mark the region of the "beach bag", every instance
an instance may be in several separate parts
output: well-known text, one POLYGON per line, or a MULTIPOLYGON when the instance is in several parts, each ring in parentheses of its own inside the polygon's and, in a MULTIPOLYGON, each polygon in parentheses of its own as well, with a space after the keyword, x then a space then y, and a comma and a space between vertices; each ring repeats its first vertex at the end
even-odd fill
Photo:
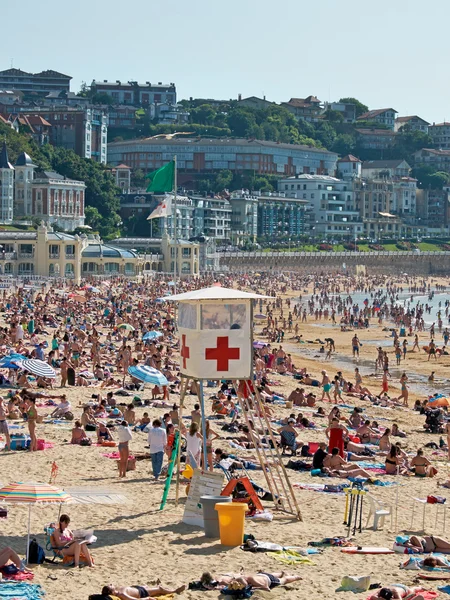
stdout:
POLYGON ((40 451, 45 450, 45 440, 43 439, 38 439, 37 442, 37 450, 40 451))
POLYGON ((427 496, 427 503, 436 504, 436 503, 443 504, 446 502, 446 498, 441 496, 432 495, 428 495, 430 496, 427 496))
POLYGON ((15 564, 10 564, 8 565, 4 565, 4 566, 0 568, 0 572, 1 574, 6 576, 10 575, 14 575, 18 573, 19 571, 15 564))
POLYGON ((45 552, 41 546, 37 542, 35 537, 30 542, 29 547, 29 551, 28 562, 31 564, 41 564, 45 562, 45 552))

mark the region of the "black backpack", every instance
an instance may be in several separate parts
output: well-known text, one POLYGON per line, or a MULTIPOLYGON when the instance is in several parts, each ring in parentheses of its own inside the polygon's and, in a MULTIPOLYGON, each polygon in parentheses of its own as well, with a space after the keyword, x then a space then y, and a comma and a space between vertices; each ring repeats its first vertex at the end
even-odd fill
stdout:
POLYGON ((45 552, 43 548, 37 543, 36 538, 34 538, 30 541, 29 548, 28 562, 31 564, 41 564, 45 562, 45 552))

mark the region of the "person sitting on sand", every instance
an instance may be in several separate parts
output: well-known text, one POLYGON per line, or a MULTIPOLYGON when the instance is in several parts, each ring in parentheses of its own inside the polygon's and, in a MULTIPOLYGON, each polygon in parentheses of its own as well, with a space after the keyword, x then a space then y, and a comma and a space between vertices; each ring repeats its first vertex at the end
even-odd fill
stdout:
POLYGON ((146 598, 152 598, 172 594, 181 594, 186 589, 185 585, 173 589, 165 588, 161 586, 151 587, 139 585, 125 586, 119 587, 113 584, 108 585, 103 587, 101 594, 104 596, 112 595, 122 600, 130 600, 146 598))
POLYGON ((437 474, 437 470, 425 456, 423 450, 419 448, 415 457, 411 460, 410 465, 414 472, 416 477, 432 477, 437 474))
POLYGON ((350 476, 353 477, 363 477, 368 479, 372 476, 368 472, 355 465, 350 464, 339 455, 339 448, 333 448, 330 453, 324 458, 323 465, 326 470, 332 475, 346 478, 350 476))
POLYGON ((97 430, 97 443, 101 444, 104 442, 109 442, 113 441, 113 437, 110 431, 110 429, 108 429, 104 423, 100 422, 99 423, 97 430))
POLYGON ((400 430, 397 423, 393 423, 391 431, 392 436, 398 437, 402 437, 402 438, 406 437, 406 433, 405 432, 400 430))
POLYGON ((398 475, 396 474, 407 475, 408 471, 405 466, 405 462, 403 457, 401 456, 401 452, 400 448, 396 445, 392 445, 390 449, 389 453, 385 460, 385 469, 387 475, 398 475))
POLYGON ((77 420, 74 424, 74 428, 72 430, 72 435, 71 444, 81 444, 81 442, 85 440, 90 441, 90 440, 86 434, 85 430, 82 427, 81 422, 77 420))
POLYGON ((425 589, 421 587, 413 587, 411 588, 405 585, 396 583, 384 587, 376 591, 376 593, 369 597, 369 600, 376 600, 380 599, 389 600, 400 600, 404 598, 408 598, 408 600, 424 600, 424 596, 419 593, 425 589))
POLYGON ((370 420, 366 420, 363 425, 356 430, 357 435, 360 439, 363 444, 375 443, 379 441, 380 435, 375 432, 370 426, 370 420))
POLYGON ((252 589, 258 589, 268 591, 281 585, 286 585, 302 579, 300 576, 292 576, 288 575, 283 572, 273 573, 269 573, 259 572, 253 575, 247 575, 241 574, 237 575, 231 574, 224 575, 214 578, 210 572, 203 573, 200 580, 204 588, 212 590, 214 589, 219 590, 224 588, 235 582, 244 586, 251 586, 252 589))
POLYGON ((31 571, 25 568, 23 563, 18 555, 11 547, 6 547, 0 550, 0 568, 1 568, 10 564, 14 564, 20 572, 30 573, 31 571))

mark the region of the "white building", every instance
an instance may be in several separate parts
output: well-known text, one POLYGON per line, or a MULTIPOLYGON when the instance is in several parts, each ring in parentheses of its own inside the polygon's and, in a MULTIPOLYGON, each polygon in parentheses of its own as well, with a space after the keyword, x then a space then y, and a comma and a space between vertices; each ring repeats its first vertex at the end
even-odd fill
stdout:
POLYGON ((4 141, 0 157, 0 221, 3 223, 11 223, 13 219, 14 189, 14 168, 9 160, 6 144, 4 141))
POLYGON ((344 179, 348 180, 349 179, 360 178, 362 173, 362 161, 353 155, 350 154, 338 160, 337 165, 337 169, 338 175, 344 179))
POLYGON ((384 178, 388 178, 409 177, 411 169, 410 165, 404 159, 397 159, 393 160, 377 160, 365 161, 362 165, 362 177, 371 179, 384 178))
POLYGON ((410 115, 412 116, 397 117, 395 121, 395 131, 397 132, 401 129, 406 126, 413 131, 419 131, 424 133, 428 133, 428 127, 431 124, 416 115, 410 115))
POLYGON ((392 212, 409 220, 416 218, 416 203, 417 181, 416 179, 408 177, 402 177, 393 180, 393 203, 391 208, 392 212))
POLYGON ((249 192, 249 190, 241 190, 232 192, 230 199, 230 203, 232 208, 231 219, 231 231, 232 243, 236 245, 241 245, 246 242, 255 242, 257 237, 258 217, 258 201, 259 193, 255 192, 249 192))
POLYGON ((362 234, 363 228, 359 213, 356 209, 352 182, 342 180, 329 176, 303 174, 298 176, 278 180, 278 190, 290 198, 299 198, 309 201, 309 209, 311 213, 311 227, 315 229, 316 234, 334 237, 358 236, 362 234))

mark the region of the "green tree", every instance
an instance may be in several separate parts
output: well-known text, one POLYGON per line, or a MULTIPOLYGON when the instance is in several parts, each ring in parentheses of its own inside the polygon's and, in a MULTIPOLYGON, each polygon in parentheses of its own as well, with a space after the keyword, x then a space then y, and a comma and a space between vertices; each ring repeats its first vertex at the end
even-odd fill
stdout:
POLYGON ((450 180, 450 176, 448 173, 440 171, 436 171, 431 167, 427 165, 420 165, 412 169, 412 176, 417 179, 417 184, 420 189, 442 189, 443 186, 448 184, 450 180))
POLYGON ((254 177, 252 183, 251 188, 254 190, 259 190, 263 192, 269 192, 274 191, 274 187, 273 186, 266 177, 256 176, 258 177, 254 177))
POLYGON ((348 154, 352 154, 355 150, 356 144, 356 140, 354 136, 349 134, 338 134, 333 144, 330 149, 334 152, 338 153, 339 155, 344 156, 348 154))
POLYGON ((237 108, 239 109, 232 110, 228 116, 227 122, 230 129, 233 135, 237 137, 247 137, 247 133, 256 123, 255 115, 251 111, 237 108))
POLYGON ((100 227, 102 222, 102 218, 100 213, 99 213, 98 209, 91 206, 85 206, 85 221, 87 225, 91 227, 94 231, 98 231, 100 227))
POLYGON ((412 161, 414 153, 422 148, 426 148, 431 146, 432 142, 431 136, 424 132, 413 130, 408 126, 405 126, 400 129, 396 137, 393 152, 397 158, 404 158, 408 161, 412 161))
POLYGON ((327 121, 331 123, 343 123, 344 121, 344 117, 341 112, 330 109, 328 109, 325 113, 324 115, 327 121))
POLYGON ((207 104, 203 104, 196 108, 192 109, 190 117, 192 122, 197 123, 204 125, 213 125, 217 114, 215 109, 211 105, 207 104))
POLYGON ((323 145, 327 149, 331 148, 336 138, 336 133, 334 129, 326 120, 322 122, 317 124, 316 129, 316 137, 323 145))
POLYGON ((368 106, 362 103, 358 100, 356 98, 350 97, 346 97, 348 98, 341 98, 338 102, 349 104, 355 104, 356 110, 356 116, 357 118, 368 111, 368 106))
POLYGON ((233 179, 233 173, 229 170, 223 170, 217 173, 214 187, 214 191, 219 192, 225 189, 229 189, 231 183, 233 179))

